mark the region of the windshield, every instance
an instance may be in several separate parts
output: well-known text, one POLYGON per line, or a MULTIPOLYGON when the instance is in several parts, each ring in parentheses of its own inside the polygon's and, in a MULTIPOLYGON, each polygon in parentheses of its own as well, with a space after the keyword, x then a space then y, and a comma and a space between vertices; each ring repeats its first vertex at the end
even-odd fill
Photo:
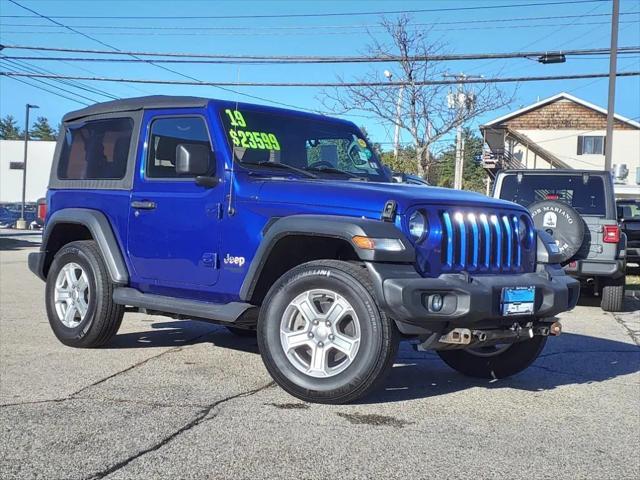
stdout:
POLYGON ((357 128, 330 119, 324 120, 310 119, 295 115, 229 108, 221 108, 220 115, 229 144, 234 154, 234 160, 247 167, 260 165, 281 164, 310 172, 320 177, 363 178, 372 181, 388 182, 389 180, 377 157, 357 128))
POLYGON ((579 213, 583 215, 606 215, 605 189, 602 177, 598 176, 568 175, 529 175, 523 174, 519 182, 517 173, 504 176, 501 186, 500 198, 514 202, 527 207, 532 203, 544 200, 555 200, 572 206, 579 213))

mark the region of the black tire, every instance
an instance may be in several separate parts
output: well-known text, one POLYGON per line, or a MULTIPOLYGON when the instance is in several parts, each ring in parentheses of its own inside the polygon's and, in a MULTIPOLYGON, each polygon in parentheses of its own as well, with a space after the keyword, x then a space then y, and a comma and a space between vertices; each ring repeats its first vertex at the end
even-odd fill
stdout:
POLYGON ((470 352, 465 349, 436 351, 446 364, 463 374, 471 377, 492 379, 509 377, 526 369, 536 360, 544 347, 547 337, 541 336, 536 336, 531 339, 512 344, 509 348, 493 356, 480 356, 470 352))
POLYGON ((601 307, 603 311, 612 312, 619 312, 623 311, 623 307, 625 292, 625 277, 612 280, 606 280, 602 288, 601 297, 601 307))
POLYGON ((251 337, 255 338, 257 334, 257 331, 253 329, 249 329, 236 327, 232 326, 225 326, 226 329, 231 333, 237 336, 242 337, 251 337))
POLYGON ((55 256, 47 276, 46 289, 46 309, 50 325, 57 338, 65 345, 80 348, 92 348, 102 346, 111 340, 120 327, 124 312, 124 306, 115 304, 112 299, 114 286, 111 280, 99 249, 94 241, 75 241, 66 245, 59 250, 55 256), (55 299, 56 280, 61 270, 69 263, 74 263, 80 266, 88 278, 89 289, 86 313, 78 325, 73 328, 64 325, 56 312, 55 299))
POLYGON ((399 336, 394 323, 381 311, 372 295, 373 284, 364 265, 332 260, 320 260, 306 263, 294 268, 285 274, 272 286, 263 303, 258 324, 258 343, 264 364, 275 381, 287 392, 305 401, 332 404, 344 404, 365 396, 383 381, 393 364, 399 343, 399 336), (294 366, 285 353, 280 340, 280 327, 285 312, 291 301, 304 292, 319 289, 325 289, 336 293, 349 303, 355 313, 360 331, 360 342, 357 352, 346 369, 330 377, 318 378, 304 373, 294 366))
POLYGON ((546 200, 532 203, 528 208, 532 216, 536 229, 543 230, 553 237, 558 245, 562 265, 568 263, 581 249, 585 243, 585 222, 578 212, 571 206, 559 201, 546 200))

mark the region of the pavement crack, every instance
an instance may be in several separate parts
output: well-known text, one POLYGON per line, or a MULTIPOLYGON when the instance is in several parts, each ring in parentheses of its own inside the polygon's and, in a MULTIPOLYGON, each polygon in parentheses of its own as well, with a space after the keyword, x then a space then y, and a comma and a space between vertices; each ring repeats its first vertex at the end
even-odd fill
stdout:
POLYGON ((113 378, 144 365, 152 360, 159 358, 167 354, 181 351, 185 347, 191 345, 195 342, 211 334, 210 331, 191 339, 185 344, 178 347, 174 347, 142 360, 126 368, 85 386, 69 395, 69 398, 74 397, 87 390, 103 383, 113 378))
POLYGON ((556 352, 546 353, 548 354, 539 355, 538 358, 544 358, 558 355, 571 354, 598 354, 621 353, 638 353, 638 351, 634 349, 626 349, 624 350, 568 350, 556 352))
POLYGON ((163 438, 155 444, 132 455, 106 469, 89 476, 84 480, 99 480, 121 469, 133 461, 151 452, 158 450, 182 434, 189 431, 200 424, 207 419, 212 410, 222 404, 238 398, 248 397, 254 395, 275 385, 276 384, 272 381, 262 386, 223 398, 208 405, 197 413, 193 419, 183 426, 169 435, 163 438))
POLYGON ((622 326, 627 334, 633 341, 637 346, 640 346, 640 331, 635 330, 631 328, 627 323, 621 316, 616 314, 612 314, 615 321, 622 326))
POLYGON ((191 345, 195 342, 211 334, 211 331, 205 333, 192 338, 186 343, 177 347, 174 347, 142 360, 126 368, 98 380, 90 384, 85 386, 65 397, 60 398, 31 401, 17 402, 4 404, 0 404, 0 408, 25 405, 32 405, 50 403, 59 403, 82 398, 77 396, 89 389, 101 384, 113 378, 144 365, 152 360, 159 358, 167 354, 181 351, 184 348, 191 345))

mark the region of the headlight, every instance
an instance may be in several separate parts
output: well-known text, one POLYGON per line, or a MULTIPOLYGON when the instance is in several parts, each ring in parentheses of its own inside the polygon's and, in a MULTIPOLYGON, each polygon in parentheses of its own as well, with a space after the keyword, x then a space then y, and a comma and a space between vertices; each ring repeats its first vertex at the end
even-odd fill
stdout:
POLYGON ((409 232, 413 240, 417 242, 423 240, 426 235, 427 231, 427 221, 425 216, 419 211, 415 211, 410 215, 408 224, 409 232))
POLYGON ((518 220, 518 228, 519 242, 521 243, 525 240, 527 233, 528 227, 526 222, 523 217, 519 217, 518 220))

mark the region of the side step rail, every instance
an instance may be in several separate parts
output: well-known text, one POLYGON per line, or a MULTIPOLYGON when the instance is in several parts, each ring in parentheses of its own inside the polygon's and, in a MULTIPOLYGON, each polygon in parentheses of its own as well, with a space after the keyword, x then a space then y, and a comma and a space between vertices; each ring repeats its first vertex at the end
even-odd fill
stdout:
POLYGON ((131 306, 166 313, 181 315, 186 317, 212 320, 229 323, 233 323, 254 306, 250 304, 241 302, 232 302, 225 304, 217 304, 199 301, 175 298, 152 294, 143 293, 136 289, 128 287, 119 287, 114 290, 113 297, 114 302, 121 305, 131 306))

